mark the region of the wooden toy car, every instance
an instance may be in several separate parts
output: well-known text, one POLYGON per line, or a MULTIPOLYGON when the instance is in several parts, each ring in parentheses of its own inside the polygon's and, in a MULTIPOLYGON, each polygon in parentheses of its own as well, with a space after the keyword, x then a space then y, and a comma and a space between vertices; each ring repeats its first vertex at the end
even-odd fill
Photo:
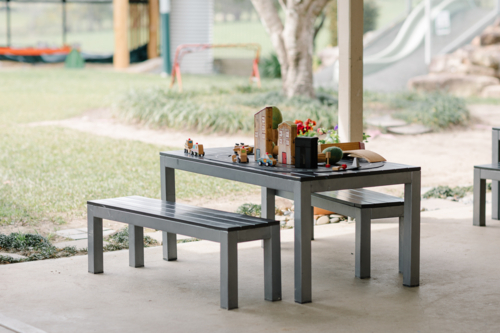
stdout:
POLYGON ((259 165, 260 166, 264 165, 263 164, 267 166, 275 166, 277 162, 276 159, 273 158, 271 154, 269 154, 266 152, 265 156, 259 158, 257 161, 259 165))
POLYGON ((239 143, 241 144, 236 143, 233 149, 234 153, 237 155, 238 155, 241 149, 246 149, 247 155, 250 154, 252 154, 253 150, 253 147, 248 145, 243 144, 245 143, 239 143))
POLYGON ((235 162, 237 161, 239 163, 248 163, 247 149, 241 149, 238 156, 237 154, 232 155, 232 161, 235 162))
POLYGON ((205 151, 204 153, 203 145, 201 144, 196 143, 192 146, 190 154, 196 156, 205 156, 205 151))
POLYGON ((186 140, 184 148, 184 153, 191 153, 191 150, 193 146, 193 140, 192 140, 189 138, 190 139, 186 140))

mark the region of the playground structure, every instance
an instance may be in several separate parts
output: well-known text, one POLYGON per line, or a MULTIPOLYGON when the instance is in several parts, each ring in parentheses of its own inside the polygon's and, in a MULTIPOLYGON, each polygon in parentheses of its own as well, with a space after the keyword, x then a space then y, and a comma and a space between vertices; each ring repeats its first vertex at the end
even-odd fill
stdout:
POLYGON ((245 48, 251 50, 255 50, 255 57, 252 64, 252 72, 250 78, 250 84, 255 80, 257 83, 258 87, 261 87, 260 73, 258 67, 260 56, 261 46, 256 43, 238 43, 236 44, 183 44, 179 45, 176 49, 173 65, 171 77, 171 81, 170 88, 174 86, 176 79, 179 87, 179 92, 182 92, 182 79, 181 74, 180 63, 183 57, 187 54, 201 51, 212 48, 245 48))
POLYGON ((0 0, 0 3, 5 3, 6 33, 6 47, 0 47, 0 55, 5 59, 32 62, 40 61, 51 62, 63 61, 71 48, 67 43, 68 23, 67 4, 91 4, 97 6, 108 4, 113 4, 113 19, 115 46, 115 54, 103 55, 83 55, 86 61, 103 62, 112 62, 116 68, 125 68, 132 62, 142 61, 151 58, 159 57, 159 0, 0 0), (55 48, 13 47, 11 9, 11 2, 20 4, 39 3, 56 4, 60 3, 61 7, 62 29, 62 46, 55 48), (31 60, 27 57, 36 58, 31 60))

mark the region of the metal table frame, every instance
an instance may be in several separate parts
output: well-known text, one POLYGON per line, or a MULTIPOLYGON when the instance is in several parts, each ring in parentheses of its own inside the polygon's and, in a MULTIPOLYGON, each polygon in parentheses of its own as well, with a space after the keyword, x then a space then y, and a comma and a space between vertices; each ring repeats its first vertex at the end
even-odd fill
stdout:
MULTIPOLYGON (((273 174, 263 167, 261 173, 230 163, 219 163, 198 157, 191 157, 181 151, 160 153, 161 180, 161 200, 175 201, 175 169, 180 170, 261 186, 262 218, 274 218, 275 198, 278 190, 292 193, 295 208, 294 217, 294 263, 295 303, 307 303, 312 301, 311 258, 311 242, 313 223, 313 208, 311 204, 311 194, 315 192, 404 184, 404 200, 403 247, 402 251, 403 257, 403 285, 409 287, 419 286, 420 252, 420 208, 421 174, 420 167, 414 167, 386 162, 386 168, 355 171, 349 171, 349 174, 335 173, 324 175, 303 177, 294 175, 273 174)), ((164 258, 168 261, 168 254, 175 253, 176 234, 163 232, 163 250, 164 258)), ((208 156, 211 150, 206 149, 208 156)))

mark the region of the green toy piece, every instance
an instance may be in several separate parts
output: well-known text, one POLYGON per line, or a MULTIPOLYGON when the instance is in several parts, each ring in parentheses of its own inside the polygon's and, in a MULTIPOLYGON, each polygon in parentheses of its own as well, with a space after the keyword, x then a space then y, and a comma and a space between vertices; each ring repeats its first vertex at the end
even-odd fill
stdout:
POLYGON ((85 66, 85 62, 81 55, 79 51, 73 48, 66 58, 65 63, 65 67, 68 68, 84 68, 85 66))
POLYGON ((325 153, 330 152, 330 164, 334 164, 338 162, 342 159, 343 155, 343 150, 338 147, 334 147, 336 146, 332 147, 329 147, 323 150, 322 153, 327 154, 325 153))
POLYGON ((272 105, 273 117, 273 123, 272 127, 273 129, 277 129, 279 124, 280 124, 283 122, 283 118, 281 112, 277 107, 273 106, 272 105))

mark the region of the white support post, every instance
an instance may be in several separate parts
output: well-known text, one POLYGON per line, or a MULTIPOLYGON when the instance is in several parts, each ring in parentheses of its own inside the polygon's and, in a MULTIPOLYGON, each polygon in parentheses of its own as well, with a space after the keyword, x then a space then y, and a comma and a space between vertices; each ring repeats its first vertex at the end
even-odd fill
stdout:
POLYGON ((425 2, 425 12, 426 22, 427 28, 425 38, 425 61, 426 65, 430 65, 432 57, 432 13, 431 0, 424 0, 425 2))
POLYGON ((361 142, 363 137, 363 0, 338 0, 338 31, 339 57, 339 133, 341 142, 361 142))

